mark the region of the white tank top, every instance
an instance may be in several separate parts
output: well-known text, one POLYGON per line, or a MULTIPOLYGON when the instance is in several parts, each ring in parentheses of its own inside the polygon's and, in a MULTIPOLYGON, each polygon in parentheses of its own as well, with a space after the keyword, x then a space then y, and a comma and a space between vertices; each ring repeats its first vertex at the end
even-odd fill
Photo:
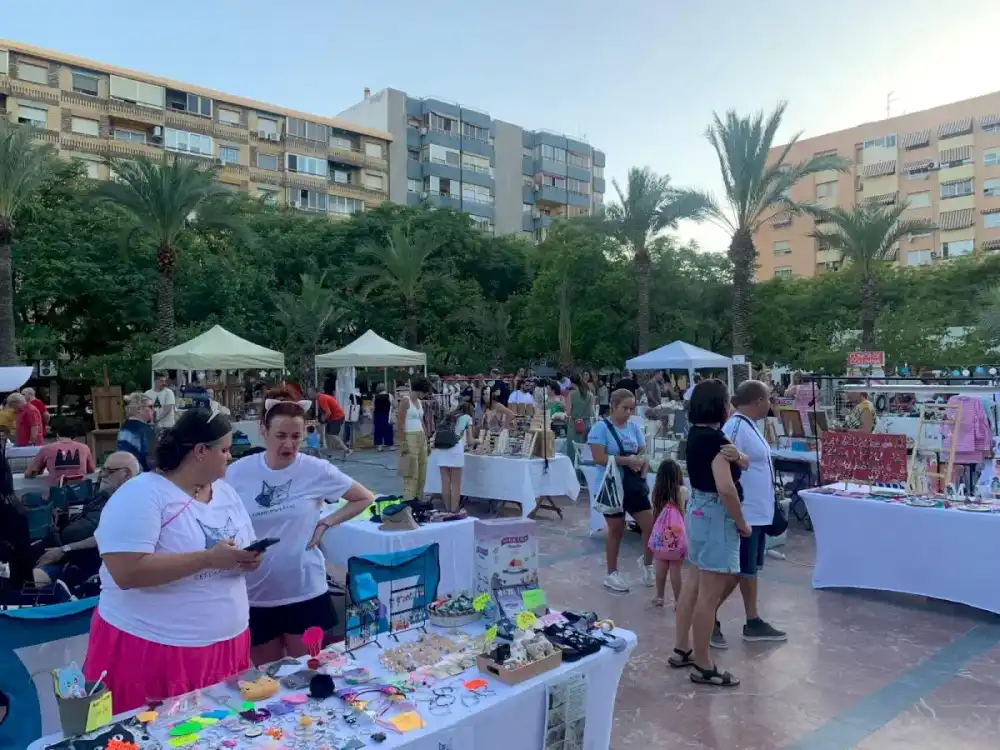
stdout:
POLYGON ((421 403, 414 404, 410 398, 406 414, 405 427, 405 432, 423 432, 423 407, 421 403))

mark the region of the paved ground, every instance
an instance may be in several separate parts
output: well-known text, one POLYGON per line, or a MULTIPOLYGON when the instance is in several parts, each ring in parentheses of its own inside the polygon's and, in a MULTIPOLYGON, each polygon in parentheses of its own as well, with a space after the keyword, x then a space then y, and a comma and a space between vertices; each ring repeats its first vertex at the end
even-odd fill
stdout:
MULTIPOLYGON (((723 627, 732 647, 717 654, 720 665, 742 678, 742 686, 726 692, 692 685, 686 676, 666 666, 674 634, 673 611, 651 609, 649 590, 639 587, 624 595, 603 590, 603 537, 588 538, 584 499, 564 505, 566 520, 539 518, 541 578, 550 600, 571 608, 592 609, 637 633, 640 642, 622 678, 615 713, 614 750, 637 748, 692 748, 696 750, 892 750, 906 748, 982 750, 1000 747, 1000 619, 968 608, 877 593, 814 591, 810 585, 814 537, 793 524, 785 562, 768 558, 761 582, 761 614, 791 635, 787 644, 744 644, 739 637, 744 617, 738 594, 722 608, 723 627)), ((374 490, 387 493, 401 489, 391 454, 357 453, 341 467, 374 490)), ((622 569, 636 579, 639 537, 629 535, 623 548, 622 569)))

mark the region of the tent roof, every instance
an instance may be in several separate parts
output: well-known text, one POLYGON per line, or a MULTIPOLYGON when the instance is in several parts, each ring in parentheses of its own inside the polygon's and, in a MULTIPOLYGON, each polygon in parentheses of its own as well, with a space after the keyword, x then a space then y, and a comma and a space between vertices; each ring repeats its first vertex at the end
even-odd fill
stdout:
POLYGON ((363 367, 426 366, 426 354, 408 350, 384 339, 370 329, 355 341, 340 349, 316 356, 315 363, 316 368, 363 367))
POLYGON ((625 363, 627 368, 633 370, 680 369, 687 370, 705 368, 729 368, 732 364, 732 359, 694 346, 678 340, 652 351, 629 360, 625 363))
POLYGON ((251 368, 268 369, 284 369, 284 355, 236 336, 220 326, 216 325, 204 333, 188 341, 153 355, 152 360, 152 369, 157 370, 247 369, 251 368))

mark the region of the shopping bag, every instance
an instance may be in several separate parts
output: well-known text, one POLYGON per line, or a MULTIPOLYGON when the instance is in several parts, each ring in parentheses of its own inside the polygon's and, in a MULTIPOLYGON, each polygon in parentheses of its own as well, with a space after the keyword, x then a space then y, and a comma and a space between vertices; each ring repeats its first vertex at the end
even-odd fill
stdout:
POLYGON ((592 502, 592 508, 603 515, 611 515, 624 512, 622 500, 624 496, 621 478, 613 457, 608 455, 608 462, 597 493, 592 502))

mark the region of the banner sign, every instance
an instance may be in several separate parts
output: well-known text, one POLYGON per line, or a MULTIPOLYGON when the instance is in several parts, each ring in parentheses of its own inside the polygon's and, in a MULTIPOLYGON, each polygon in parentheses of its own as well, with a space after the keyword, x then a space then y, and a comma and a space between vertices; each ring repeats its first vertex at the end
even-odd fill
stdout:
POLYGON ((849 367, 885 367, 885 351, 856 351, 849 353, 847 363, 849 367))
POLYGON ((830 431, 823 434, 820 462, 821 477, 824 483, 847 481, 863 484, 888 483, 906 483, 908 470, 907 461, 907 439, 906 435, 871 433, 860 431, 830 431))

